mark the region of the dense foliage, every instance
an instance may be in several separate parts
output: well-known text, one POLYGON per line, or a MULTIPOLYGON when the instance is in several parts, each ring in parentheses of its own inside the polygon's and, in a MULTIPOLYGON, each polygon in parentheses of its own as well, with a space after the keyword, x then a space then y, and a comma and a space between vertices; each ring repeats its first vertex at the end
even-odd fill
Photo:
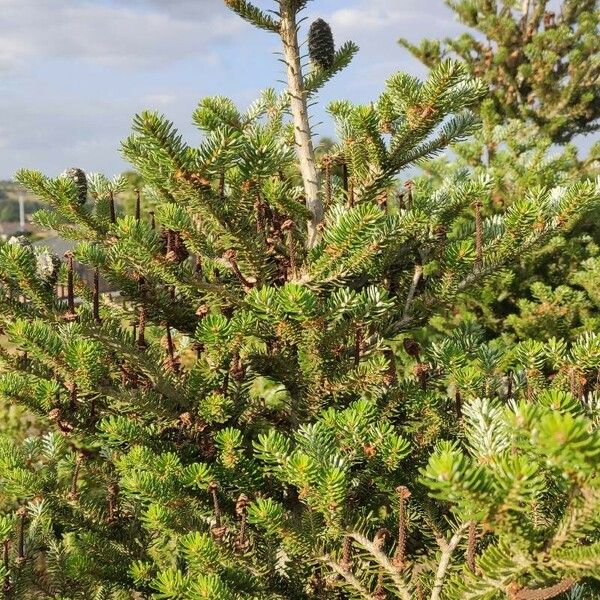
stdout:
MULTIPOLYGON (((431 65, 448 56, 458 56, 469 71, 487 81, 491 92, 477 108, 483 125, 475 137, 452 147, 459 160, 438 159, 426 166, 427 177, 443 178, 460 169, 493 175, 494 190, 483 209, 484 214, 492 215, 537 188, 552 187, 576 180, 594 179, 600 171, 600 144, 592 145, 588 152, 572 144, 560 145, 575 139, 589 149, 591 138, 583 139, 580 134, 594 132, 598 126, 598 26, 600 15, 597 2, 528 0, 518 3, 513 1, 473 2, 447 2, 461 22, 473 31, 445 41, 426 40, 417 45, 403 39, 399 42, 426 64, 431 65)), ((568 337, 596 328, 600 314, 592 291, 600 241, 597 212, 581 220, 573 229, 553 237, 535 253, 517 262, 481 287, 462 296, 455 312, 462 318, 475 318, 491 333, 517 339, 532 337, 542 340, 555 333, 568 337)), ((438 322, 436 326, 446 329, 457 321, 454 314, 438 322)))
POLYGON ((416 45, 403 38, 400 42, 431 67, 447 56, 459 56, 468 66, 473 75, 483 78, 490 87, 493 109, 505 120, 512 118, 535 122, 555 142, 563 143, 571 140, 575 135, 597 131, 600 126, 600 65, 598 61, 600 46, 598 31, 600 16, 597 0, 562 0, 555 2, 548 0, 445 0, 463 24, 474 30, 443 42, 426 40, 416 45))
POLYGON ((24 169, 17 179, 48 205, 35 220, 78 244, 63 260, 18 238, 0 247, 0 323, 7 340, 1 352, 0 396, 37 414, 42 432, 20 440, 7 435, 0 439, 0 537, 5 543, 0 573, 6 598, 249 600, 466 598, 523 600, 598 597, 600 561, 600 336, 589 331, 568 341, 556 336, 506 345, 467 323, 421 345, 416 340, 435 319, 445 317, 465 291, 480 289, 499 273, 569 231, 600 203, 600 186, 592 177, 568 177, 569 156, 549 186, 518 180, 523 192, 488 216, 484 212, 502 181, 498 170, 445 167, 414 182, 397 180, 402 171, 475 133, 485 87, 461 62, 437 62, 424 83, 401 72, 390 77, 380 97, 366 106, 338 100, 328 108, 339 130, 339 143, 316 159, 306 107, 321 87, 351 60, 357 48, 349 42, 336 50, 324 23, 312 29, 310 73, 302 74, 296 24, 307 1, 281 0, 270 14, 243 0, 225 2, 250 23, 282 37, 289 87, 281 94, 269 89, 245 112, 223 96, 203 99, 192 117, 204 137, 199 147, 188 146, 165 116, 149 111, 137 116, 122 151, 145 182, 129 214, 115 208, 127 182, 69 169, 55 179, 24 169), (100 275, 121 294, 99 295, 100 275), (93 285, 76 275, 76 264, 88 266, 93 285), (66 286, 66 301, 56 298, 56 284, 66 286))

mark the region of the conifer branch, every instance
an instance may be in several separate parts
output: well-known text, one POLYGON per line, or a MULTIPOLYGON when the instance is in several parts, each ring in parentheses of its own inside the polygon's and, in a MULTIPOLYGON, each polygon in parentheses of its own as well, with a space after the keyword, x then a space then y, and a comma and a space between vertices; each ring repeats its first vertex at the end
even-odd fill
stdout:
POLYGON ((108 522, 113 523, 117 520, 118 516, 118 497, 119 487, 117 483, 113 482, 108 485, 107 491, 108 513, 108 522))
POLYGON ((342 552, 342 558, 339 564, 344 569, 349 572, 351 572, 353 563, 352 558, 352 538, 347 535, 343 537, 342 552))
POLYGON ((99 306, 100 292, 99 270, 97 267, 94 269, 93 280, 93 317, 96 323, 100 323, 101 321, 99 306))
POLYGON ((17 523, 17 565, 21 565, 25 562, 26 558, 24 547, 25 531, 25 522, 28 512, 25 507, 20 507, 17 511, 18 522, 17 523))
POLYGON ((5 572, 2 591, 6 594, 10 592, 12 588, 10 576, 9 551, 10 553, 10 540, 6 538, 3 542, 3 564, 5 572))
POLYGON ((77 315, 75 309, 74 282, 73 252, 68 252, 64 254, 67 261, 67 311, 64 316, 64 319, 68 321, 72 321, 77 319, 77 315))
POLYGON ((367 600, 377 600, 375 596, 370 593, 352 573, 341 564, 326 556, 321 556, 318 560, 331 568, 336 573, 342 577, 356 592, 360 598, 367 600))
POLYGON ((414 273, 406 300, 402 317, 403 320, 406 320, 410 318, 410 309, 418 286, 422 278, 423 274, 423 266, 419 263, 415 265, 414 273))
POLYGON ((144 348, 147 346, 145 338, 146 320, 146 308, 142 304, 139 308, 138 323, 139 328, 138 335, 137 343, 140 348, 144 348))
POLYGON ((475 521, 471 521, 469 525, 468 534, 468 539, 466 556, 466 560, 468 568, 475 574, 477 570, 475 557, 476 557, 477 529, 477 525, 475 521))
POLYGON ((411 595, 408 587, 396 567, 391 562, 387 555, 380 548, 376 543, 370 540, 365 536, 356 532, 350 532, 347 534, 361 546, 371 554, 374 559, 385 571, 393 582, 400 597, 404 600, 411 600, 411 595))
POLYGON ((575 579, 569 578, 549 587, 537 589, 528 589, 524 588, 509 592, 509 596, 510 600, 549 600, 569 591, 577 582, 575 579))
POLYGON ((226 5, 244 19, 257 27, 270 32, 278 33, 280 29, 280 25, 277 21, 254 5, 246 0, 225 0, 226 5))
POLYGON ((436 573, 431 595, 429 600, 438 600, 440 599, 447 571, 453 553, 461 541, 463 534, 470 526, 470 521, 462 524, 448 541, 443 543, 442 552, 436 573))
POLYGON ((136 200, 135 205, 135 220, 139 222, 141 219, 141 193, 140 189, 136 188, 134 191, 136 200))
POLYGON ((78 497, 78 486, 81 466, 83 462, 85 457, 83 453, 79 452, 76 458, 75 463, 69 495, 69 500, 76 500, 78 497))
POLYGON ((236 513, 240 519, 240 525, 238 537, 236 544, 237 548, 243 551, 247 548, 248 543, 246 530, 247 526, 247 508, 250 503, 248 497, 242 493, 238 498, 235 509, 236 509, 236 513))
POLYGON ((396 550, 391 563, 401 571, 405 565, 406 543, 407 536, 406 503, 411 494, 409 490, 406 486, 399 486, 396 490, 399 502, 398 535, 396 550))
POLYGON ((475 217, 475 236, 476 258, 475 268, 478 272, 483 264, 483 232, 481 211, 482 207, 482 203, 479 200, 474 203, 475 217))

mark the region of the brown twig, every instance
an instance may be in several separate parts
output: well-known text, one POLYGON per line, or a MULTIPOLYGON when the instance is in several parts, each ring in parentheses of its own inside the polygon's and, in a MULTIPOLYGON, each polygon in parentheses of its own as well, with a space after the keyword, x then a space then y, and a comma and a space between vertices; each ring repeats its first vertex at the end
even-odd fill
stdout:
POLYGON ((229 264, 235 275, 245 288, 251 288, 254 286, 254 282, 251 281, 245 277, 239 268, 237 261, 237 252, 233 249, 229 249, 224 253, 224 258, 229 264))
POLYGON ((351 572, 353 564, 352 555, 352 538, 349 536, 345 536, 343 540, 342 551, 342 558, 339 564, 345 571, 351 572))
POLYGON ((224 536, 226 529, 222 524, 221 515, 221 511, 217 492, 218 488, 218 484, 214 481, 211 481, 208 487, 208 490, 212 497, 214 513, 215 523, 214 527, 212 528, 212 532, 215 538, 220 539, 224 536))
POLYGON ((77 383, 73 382, 68 382, 70 383, 65 384, 69 392, 69 409, 72 411, 76 409, 78 401, 78 387, 77 383))
POLYGON ((481 270, 483 263, 483 231, 481 210, 482 206, 482 202, 478 200, 473 204, 475 212, 475 234, 476 256, 476 262, 475 264, 476 270, 481 270))
POLYGON ((352 186, 349 173, 348 165, 345 159, 342 163, 342 183, 348 205, 351 206, 353 205, 353 193, 352 186))
POLYGON ((466 555, 466 560, 468 568, 474 573, 478 572, 477 571, 476 562, 475 558, 476 558, 477 530, 477 525, 475 521, 471 521, 469 525, 468 534, 468 539, 466 555))
POLYGON ((65 320, 72 321, 77 319, 77 315, 75 310, 74 287, 74 269, 73 260, 74 256, 72 252, 68 252, 64 255, 67 261, 67 312, 64 316, 65 320))
POLYGON ((27 509, 24 507, 20 507, 17 511, 18 520, 17 539, 17 564, 22 564, 26 559, 24 548, 25 525, 25 521, 27 514, 27 509))
POLYGON ((222 202, 225 200, 225 173, 226 172, 222 171, 219 178, 219 196, 222 202))
POLYGON ((459 421, 462 417, 462 398, 460 389, 457 386, 455 393, 455 406, 456 416, 459 421))
POLYGON ((118 512, 118 498, 119 488, 118 484, 113 482, 108 485, 107 493, 108 507, 108 522, 111 523, 115 522, 117 520, 118 512))
POLYGON ((403 569, 405 565, 407 532, 406 503, 411 494, 410 490, 405 486, 399 486, 396 490, 398 495, 399 505, 398 532, 398 537, 397 544, 394 556, 391 563, 399 569, 403 569))
POLYGON ((83 453, 79 452, 76 458, 69 495, 69 499, 74 500, 78 499, 78 484, 81 466, 85 457, 83 453))
POLYGON ((358 367, 361 358, 363 345, 363 338, 364 332, 362 326, 358 325, 355 332, 354 353, 354 366, 358 367))
POLYGON ((175 355, 175 349, 170 326, 167 324, 166 328, 167 348, 167 352, 168 356, 167 361, 167 367, 175 373, 179 373, 179 363, 175 355))
POLYGON ((297 279, 297 265, 295 243, 293 233, 293 222, 291 219, 287 219, 282 223, 281 227, 281 231, 285 233, 288 250, 289 259, 290 263, 290 273, 291 279, 297 279))
POLYGON ((237 542, 237 548, 243 551, 247 549, 248 543, 246 531, 247 529, 247 508, 249 504, 249 500, 247 496, 241 493, 236 503, 236 513, 240 518, 240 527, 237 542))
POLYGON ((142 305, 139 309, 139 313, 138 320, 139 330, 137 342, 138 347, 145 348, 147 344, 145 339, 146 317, 146 308, 142 305))
POLYGON ((549 600, 566 592, 574 586, 577 580, 569 578, 549 587, 538 589, 531 589, 523 588, 517 589, 515 585, 513 589, 509 590, 509 596, 510 600, 549 600))
POLYGON ((135 213, 135 219, 138 223, 139 222, 141 218, 141 192, 139 189, 135 189, 136 198, 135 213))
POLYGON ((211 494, 213 502, 214 513, 215 519, 215 527, 221 527, 221 513, 218 498, 217 492, 218 488, 218 484, 214 481, 209 484, 208 489, 211 494))
POLYGON ((99 286, 99 269, 95 268, 94 272, 93 281, 93 317, 96 322, 99 323, 101 322, 99 307, 99 299, 100 295, 99 286))

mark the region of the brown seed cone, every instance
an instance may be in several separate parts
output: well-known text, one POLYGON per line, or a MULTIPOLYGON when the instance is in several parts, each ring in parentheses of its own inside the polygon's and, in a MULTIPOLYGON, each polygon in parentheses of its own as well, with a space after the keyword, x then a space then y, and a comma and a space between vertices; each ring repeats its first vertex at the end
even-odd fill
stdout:
POLYGON ((407 354, 412 357, 418 358, 420 354, 421 350, 420 344, 415 340, 411 338, 405 338, 403 341, 403 346, 407 354))
POLYGON ((320 68, 326 70, 333 66, 335 54, 335 45, 330 25, 322 19, 317 19, 311 25, 309 29, 308 40, 308 48, 311 61, 320 68))

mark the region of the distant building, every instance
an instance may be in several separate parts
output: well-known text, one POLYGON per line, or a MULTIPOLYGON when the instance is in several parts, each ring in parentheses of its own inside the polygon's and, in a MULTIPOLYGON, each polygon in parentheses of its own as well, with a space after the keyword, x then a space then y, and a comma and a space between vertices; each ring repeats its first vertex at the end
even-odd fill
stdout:
MULTIPOLYGON (((72 251, 77 243, 70 240, 66 240, 58 236, 53 236, 32 243, 35 247, 46 248, 51 252, 56 255, 62 260, 67 252, 72 251)), ((93 287, 93 279, 94 275, 93 270, 86 265, 74 261, 74 270, 78 277, 86 283, 89 287, 93 287)), ((99 278, 99 289, 101 293, 115 292, 116 288, 113 286, 102 277, 99 278)), ((58 295, 61 297, 66 297, 66 289, 59 285, 58 295)))
POLYGON ((12 236, 25 234, 25 235, 37 233, 40 231, 36 226, 31 223, 27 222, 22 225, 18 222, 0 222, 0 238, 4 241, 8 240, 12 236))

